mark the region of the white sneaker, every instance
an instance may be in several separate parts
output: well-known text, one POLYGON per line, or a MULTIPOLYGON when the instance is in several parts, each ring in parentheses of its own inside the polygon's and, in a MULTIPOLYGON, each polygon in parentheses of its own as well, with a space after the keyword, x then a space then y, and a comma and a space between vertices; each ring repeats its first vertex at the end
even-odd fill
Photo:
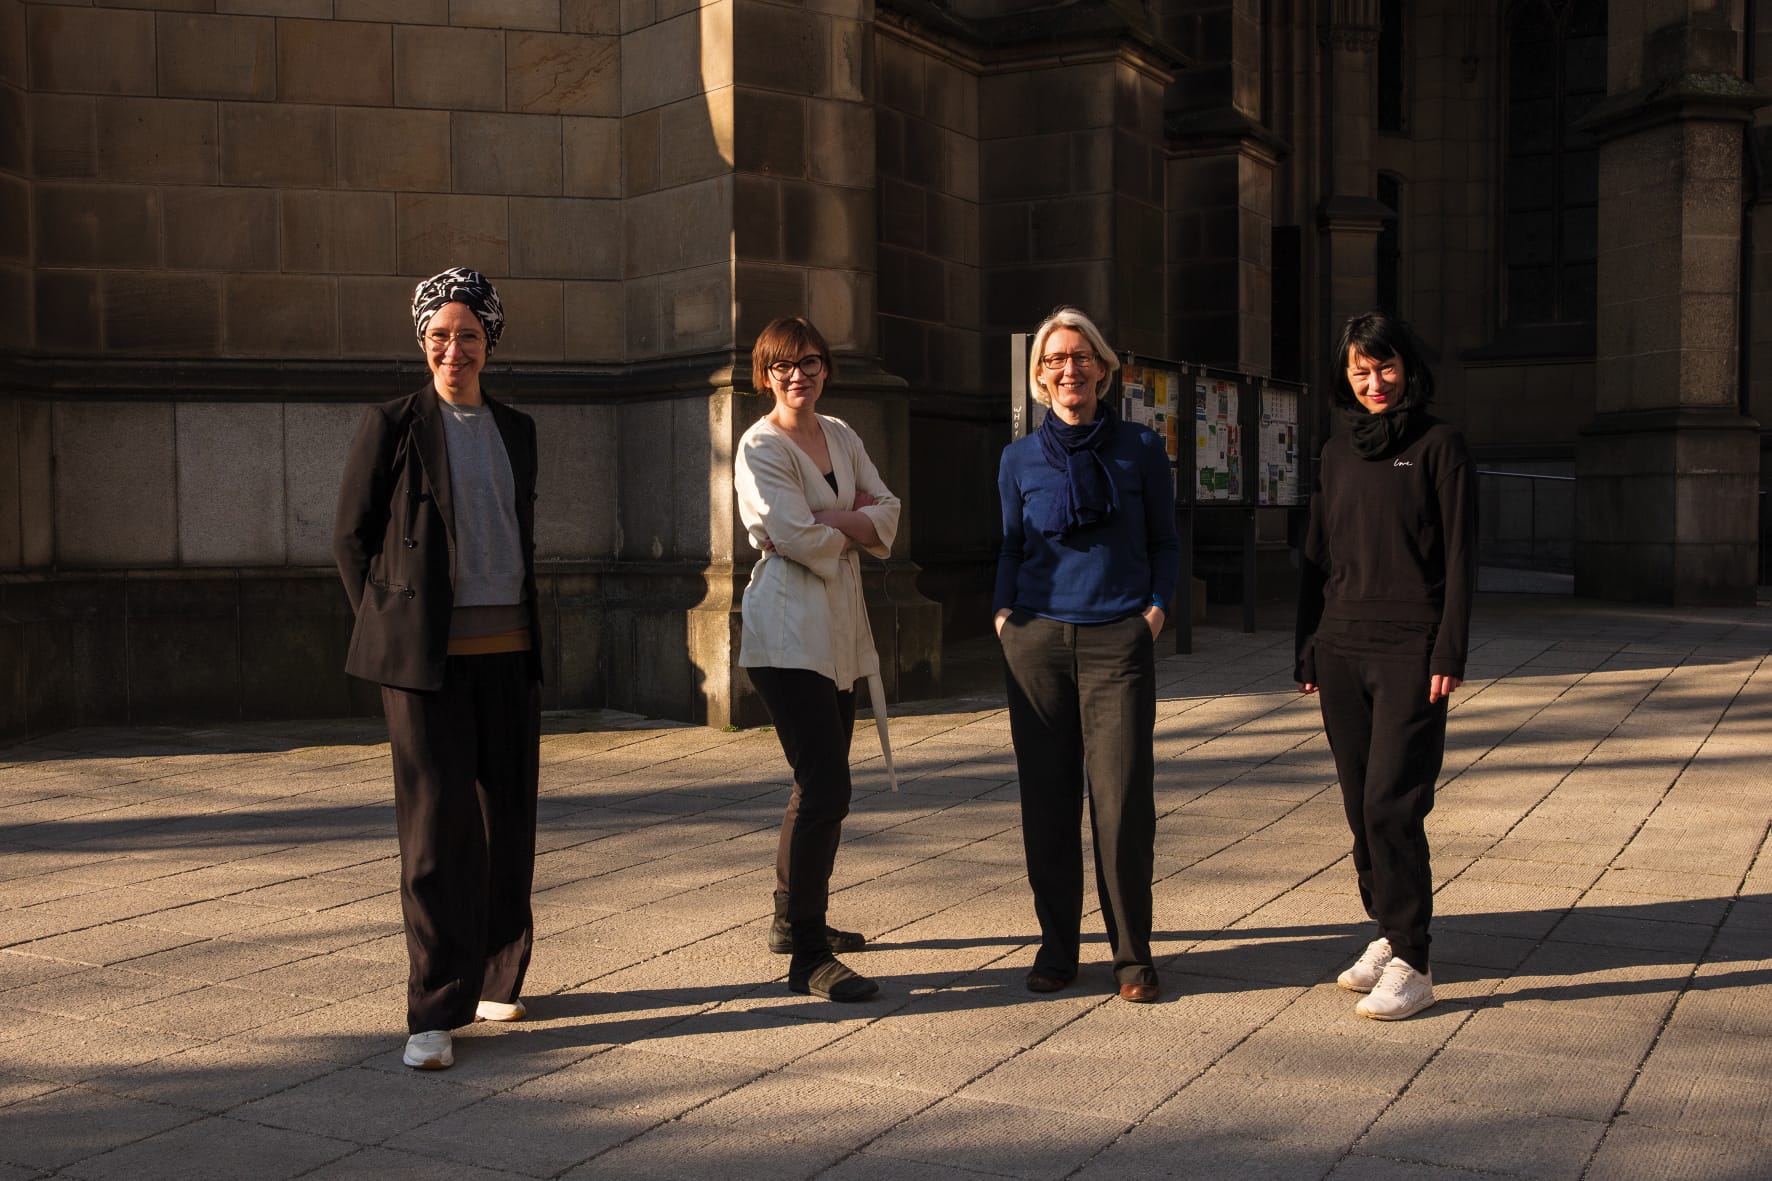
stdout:
POLYGON ((512 1003, 506 1003, 484 1000, 478 1001, 475 1020, 497 1022, 513 1022, 523 1019, 526 1015, 526 1008, 520 999, 512 1003))
POLYGON ((1355 963, 1338 975, 1337 982, 1341 988, 1361 993, 1370 992, 1379 981, 1385 967, 1394 955, 1387 938, 1379 938, 1369 944, 1355 963))
POLYGON ((438 1030, 412 1034, 407 1041, 403 1056, 404 1064, 415 1069, 432 1070, 449 1068, 453 1064, 452 1037, 450 1031, 438 1030))
POLYGON ((1379 980, 1370 993, 1356 1005, 1356 1012, 1365 1017, 1380 1020, 1399 1020, 1413 1015, 1432 1005, 1435 1001, 1431 972, 1420 973, 1400 958, 1392 958, 1385 967, 1379 980))

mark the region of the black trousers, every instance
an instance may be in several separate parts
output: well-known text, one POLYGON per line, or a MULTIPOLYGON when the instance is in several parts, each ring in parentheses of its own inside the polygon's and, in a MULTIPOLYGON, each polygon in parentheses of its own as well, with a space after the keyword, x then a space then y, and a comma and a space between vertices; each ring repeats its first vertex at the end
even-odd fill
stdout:
POLYGON ((1447 701, 1429 704, 1429 663, 1436 630, 1428 624, 1324 620, 1317 631, 1315 648, 1321 713, 1336 766, 1353 841, 1353 857, 1362 904, 1396 954, 1419 971, 1428 971, 1433 888, 1425 820, 1431 810, 1445 747, 1447 701))
POLYGON ((1155 822, 1153 787, 1153 738, 1155 715, 1154 644, 1147 624, 1140 615, 1100 625, 1072 625, 1017 611, 1007 619, 1001 635, 1007 670, 1008 705, 1019 776, 1024 849, 1042 940, 1034 966, 1062 975, 1074 974, 1078 965, 1083 894, 1080 823, 1083 799, 1087 795, 1093 834, 1096 883, 1118 983, 1156 983, 1150 948, 1155 822))
POLYGON ((383 686, 382 694, 393 757, 396 817, 401 855, 401 899, 409 961, 408 1032, 452 1029, 472 1022, 479 999, 510 1003, 518 998, 533 946, 530 897, 533 878, 539 758, 540 696, 527 653, 448 657, 445 684, 437 691, 418 692, 383 686))
POLYGON ((768 710, 794 777, 794 788, 785 813, 777 857, 777 890, 785 889, 789 897, 786 917, 790 924, 824 923, 828 905, 829 883, 852 793, 849 757, 855 711, 855 696, 852 689, 839 690, 831 679, 809 669, 754 667, 746 670, 768 710))

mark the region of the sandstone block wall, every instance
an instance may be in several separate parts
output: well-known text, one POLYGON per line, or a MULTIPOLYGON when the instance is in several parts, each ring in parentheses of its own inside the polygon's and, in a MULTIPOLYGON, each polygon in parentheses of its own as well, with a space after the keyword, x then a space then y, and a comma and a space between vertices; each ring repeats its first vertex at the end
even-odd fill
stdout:
POLYGON ((567 3, 362 5, 224 5, 221 12, 158 11, 107 5, 12 4, 22 20, 31 161, 30 257, 29 346, 61 354, 303 359, 386 357, 411 337, 396 290, 416 276, 465 262, 507 281, 513 331, 501 360, 565 360, 567 340, 607 340, 611 300, 596 285, 623 279, 619 144, 623 109, 621 38, 616 5, 567 3))

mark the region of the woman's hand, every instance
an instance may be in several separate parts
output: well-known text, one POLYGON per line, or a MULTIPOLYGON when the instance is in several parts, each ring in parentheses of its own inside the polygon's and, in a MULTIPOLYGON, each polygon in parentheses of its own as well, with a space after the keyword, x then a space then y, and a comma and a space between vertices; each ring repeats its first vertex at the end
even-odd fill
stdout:
POLYGON ((994 617, 994 623, 996 634, 1000 637, 1007 620, 1011 614, 1011 608, 1006 608, 998 610, 994 617))
POLYGON ((875 506, 879 503, 876 497, 859 488, 855 490, 853 507, 857 510, 875 506))
POLYGON ((812 520, 816 523, 836 530, 844 535, 846 540, 845 549, 860 548, 865 549, 879 544, 879 535, 872 519, 859 511, 835 509, 822 509, 811 512, 812 520))
POLYGON ((761 550, 768 552, 772 552, 776 549, 773 541, 765 534, 761 537, 760 546, 761 550))
POLYGON ((1153 641, 1158 637, 1163 627, 1166 615, 1162 607, 1153 604, 1144 611, 1143 617, 1149 628, 1153 641))
POLYGON ((1449 698, 1454 691, 1462 685, 1462 678, 1441 674, 1431 675, 1429 698, 1430 704, 1449 698))

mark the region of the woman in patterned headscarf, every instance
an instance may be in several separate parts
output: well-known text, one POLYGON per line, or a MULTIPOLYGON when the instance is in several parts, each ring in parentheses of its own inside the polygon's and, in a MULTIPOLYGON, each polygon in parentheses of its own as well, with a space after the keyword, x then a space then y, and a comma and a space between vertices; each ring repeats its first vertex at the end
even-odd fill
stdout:
POLYGON ((479 272, 457 267, 418 284, 412 307, 414 326, 433 379, 418 391, 366 410, 347 459, 335 520, 334 553, 355 617, 345 671, 380 684, 391 744, 401 862, 401 899, 409 961, 407 1066, 438 1070, 453 1063, 451 1030, 476 1020, 513 1021, 526 1015, 519 994, 532 949, 531 892, 538 776, 541 655, 534 574, 533 508, 538 454, 533 420, 482 393, 480 374, 504 327, 503 309, 491 283, 479 272))

